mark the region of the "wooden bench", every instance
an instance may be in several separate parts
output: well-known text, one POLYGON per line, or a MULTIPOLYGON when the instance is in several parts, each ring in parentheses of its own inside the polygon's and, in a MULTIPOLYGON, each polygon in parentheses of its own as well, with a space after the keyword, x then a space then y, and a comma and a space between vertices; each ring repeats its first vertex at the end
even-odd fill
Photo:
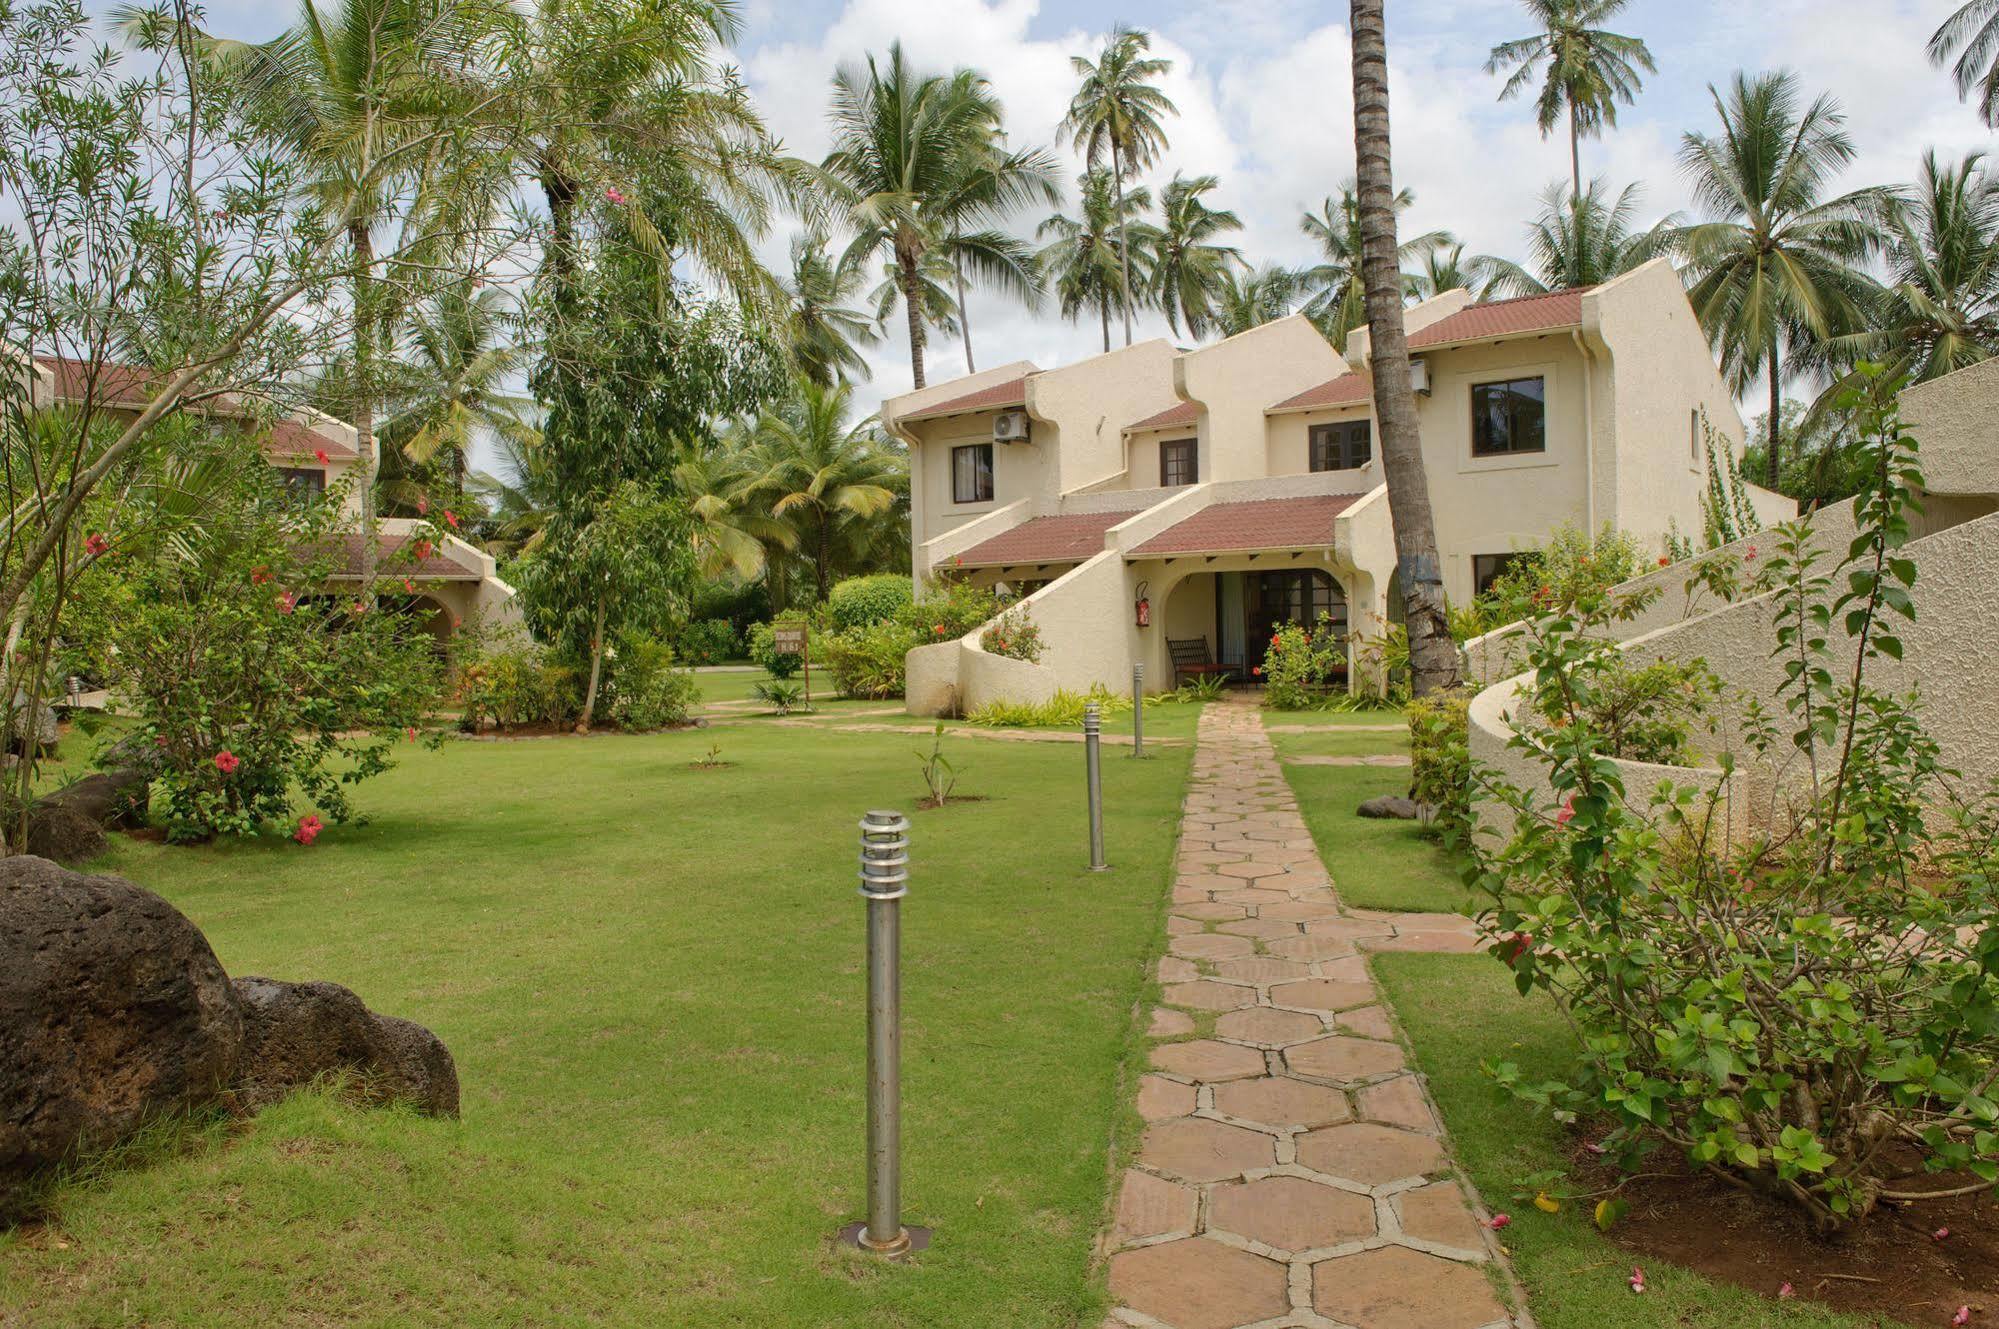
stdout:
POLYGON ((1174 671, 1174 683, 1177 688, 1185 677, 1218 674, 1225 675, 1234 672, 1227 666, 1214 662, 1207 638, 1193 639, 1168 639, 1169 654, 1174 671))

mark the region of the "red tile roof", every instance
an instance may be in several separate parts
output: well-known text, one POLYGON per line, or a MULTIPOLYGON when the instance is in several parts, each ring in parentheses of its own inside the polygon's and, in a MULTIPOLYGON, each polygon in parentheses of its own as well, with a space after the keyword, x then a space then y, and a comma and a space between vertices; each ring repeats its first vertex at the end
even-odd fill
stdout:
MULTIPOLYGON (((80 401, 89 392, 99 406, 111 408, 140 408, 149 400, 160 375, 149 367, 109 362, 102 363, 93 374, 87 362, 65 357, 37 356, 37 364, 50 372, 54 380, 53 391, 58 401, 80 401)), ((325 450, 330 460, 353 460, 359 455, 353 447, 302 422, 281 418, 269 428, 263 440, 269 452, 287 456, 311 456, 316 450, 325 450)))
POLYGON ((1333 543, 1335 522, 1339 514, 1356 502, 1362 495, 1321 495, 1304 497, 1212 504, 1151 538, 1132 551, 1130 557, 1236 552, 1327 547, 1333 543))
MULTIPOLYGON (((442 542, 435 542, 428 556, 418 557, 416 547, 418 537, 382 533, 377 536, 378 546, 377 576, 385 582, 392 583, 403 578, 426 580, 481 580, 481 574, 476 566, 453 555, 442 542)), ((354 579, 360 576, 364 537, 358 533, 341 536, 341 546, 336 552, 341 568, 332 574, 334 579, 354 579)))
POLYGON ((1581 301, 1587 288, 1575 288, 1520 298, 1472 304, 1409 336, 1408 344, 1411 349, 1490 339, 1575 326, 1581 323, 1581 301))
POLYGON ((1371 400, 1371 393, 1366 381, 1360 374, 1349 372, 1279 402, 1267 409, 1271 412, 1363 404, 1371 400))
POLYGON ((1023 406, 1025 401, 1025 376, 994 384, 961 396, 938 402, 901 417, 905 421, 921 420, 984 410, 999 409, 1023 406))
POLYGON ((955 562, 965 566, 1010 566, 1081 562, 1103 551, 1106 533, 1140 509, 1107 512, 1070 514, 1035 518, 1005 531, 960 554, 955 562))
POLYGON ((1200 408, 1196 403, 1182 401, 1154 414, 1124 427, 1127 432, 1197 424, 1200 408))

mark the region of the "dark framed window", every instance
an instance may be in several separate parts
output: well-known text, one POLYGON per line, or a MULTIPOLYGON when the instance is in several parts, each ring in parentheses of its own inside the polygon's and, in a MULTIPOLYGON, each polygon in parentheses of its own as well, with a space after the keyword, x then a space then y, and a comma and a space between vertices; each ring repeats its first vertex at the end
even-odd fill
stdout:
POLYGON ((961 504, 991 501, 994 497, 993 466, 993 444, 986 443, 954 447, 952 451, 953 501, 961 504))
POLYGON ((1167 487, 1195 484, 1198 480, 1198 448, 1196 439, 1163 440, 1159 445, 1160 467, 1160 486, 1167 487))
POLYGON ((1474 456, 1499 456, 1546 452, 1545 379, 1536 377, 1473 385, 1472 390, 1472 448, 1474 456))
POLYGON ((306 502, 315 501, 325 494, 326 478, 324 470, 312 468, 279 467, 276 472, 289 493, 294 499, 306 502))
POLYGON ((1316 630, 1322 617, 1329 620, 1334 631, 1344 636, 1348 621, 1347 606, 1341 588, 1328 573, 1315 569, 1287 569, 1245 575, 1245 641, 1249 667, 1261 666, 1272 636, 1281 625, 1292 624, 1316 630))
POLYGON ((1366 420, 1312 426, 1309 431, 1309 469, 1314 472, 1356 469, 1365 465, 1371 460, 1371 423, 1366 420))
POLYGON ((1484 595, 1497 580, 1525 555, 1518 552, 1500 554, 1474 555, 1473 562, 1474 595, 1484 595))

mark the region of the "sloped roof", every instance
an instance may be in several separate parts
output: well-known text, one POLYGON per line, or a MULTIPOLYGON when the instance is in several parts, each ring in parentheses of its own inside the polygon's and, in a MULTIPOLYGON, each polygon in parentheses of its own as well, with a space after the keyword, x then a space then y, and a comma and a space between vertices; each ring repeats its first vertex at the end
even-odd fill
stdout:
MULTIPOLYGON (((377 578, 389 586, 403 578, 431 581, 481 581, 480 569, 450 553, 442 541, 434 541, 429 554, 417 556, 418 537, 382 533, 377 536, 377 578)), ((337 580, 357 579, 360 575, 365 536, 359 534, 348 534, 338 537, 341 543, 336 551, 340 568, 330 575, 337 580)))
POLYGON ((1106 532, 1141 509, 1071 514, 1035 518, 1007 530, 960 554, 954 562, 964 566, 1009 566, 1081 562, 1103 551, 1106 532))
POLYGON ((1553 330, 1580 325, 1582 297, 1589 288, 1574 288, 1531 296, 1472 304, 1411 335, 1407 341, 1411 350, 1553 330))
POLYGON ((1200 408, 1196 403, 1182 401, 1152 415, 1124 427, 1127 432, 1195 425, 1198 420, 1200 408))
POLYGON ((1025 375, 933 404, 900 418, 905 421, 915 421, 985 410, 1000 409, 1024 406, 1025 401, 1025 375))
POLYGON ((1361 498, 1361 494, 1312 496, 1211 504, 1141 544, 1127 556, 1131 558, 1324 547, 1333 544, 1336 518, 1361 498))
MULTIPOLYGON (((66 357, 36 356, 36 364, 51 374, 56 400, 73 403, 92 393, 97 406, 114 409, 140 409, 152 398, 161 376, 151 367, 104 361, 93 370, 88 362, 66 357)), ((268 450, 279 455, 305 457, 323 449, 331 460, 351 460, 359 456, 355 448, 298 420, 282 418, 268 426, 262 440, 268 450)), ((200 408, 220 411, 230 418, 244 418, 237 413, 213 402, 202 402, 200 408)))
POLYGON ((1270 412, 1274 412, 1364 404, 1372 397, 1365 379, 1357 373, 1349 372, 1315 386, 1266 408, 1270 412))

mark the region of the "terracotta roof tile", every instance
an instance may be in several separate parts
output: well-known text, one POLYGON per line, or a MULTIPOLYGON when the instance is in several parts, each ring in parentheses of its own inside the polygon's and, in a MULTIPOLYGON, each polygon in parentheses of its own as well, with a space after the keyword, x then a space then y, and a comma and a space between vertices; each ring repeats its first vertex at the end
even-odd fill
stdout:
POLYGON ((1332 545, 1336 518, 1362 495, 1318 495, 1302 497, 1212 504, 1141 544, 1129 557, 1313 548, 1332 545))
POLYGON ((1349 372, 1315 386, 1266 408, 1271 412, 1364 404, 1372 398, 1366 381, 1360 374, 1349 372))
POLYGON ((1008 566, 1081 562, 1103 551, 1106 533, 1140 509, 1109 512, 1069 514, 1034 518, 994 536, 958 556, 956 563, 965 566, 1008 566))
POLYGON ((1196 403, 1182 401, 1145 418, 1125 426, 1127 432, 1197 424, 1200 408, 1196 403))
POLYGON ((1412 350, 1455 343, 1490 339, 1575 326, 1581 323, 1581 301, 1587 288, 1573 288, 1534 296, 1472 304, 1409 336, 1408 345, 1412 350))
MULTIPOLYGON (((145 404, 160 376, 149 367, 106 362, 93 375, 86 362, 64 357, 38 356, 35 361, 54 376, 53 392, 58 401, 75 401, 92 391, 99 406, 115 408, 138 408, 145 404)), ((330 460, 353 460, 359 455, 352 446, 305 423, 281 418, 269 428, 263 441, 269 452, 286 456, 310 456, 317 450, 325 450, 330 460)))
POLYGON ((991 385, 973 392, 938 402, 902 417, 906 421, 922 420, 977 411, 1023 406, 1025 401, 1025 376, 991 385))

